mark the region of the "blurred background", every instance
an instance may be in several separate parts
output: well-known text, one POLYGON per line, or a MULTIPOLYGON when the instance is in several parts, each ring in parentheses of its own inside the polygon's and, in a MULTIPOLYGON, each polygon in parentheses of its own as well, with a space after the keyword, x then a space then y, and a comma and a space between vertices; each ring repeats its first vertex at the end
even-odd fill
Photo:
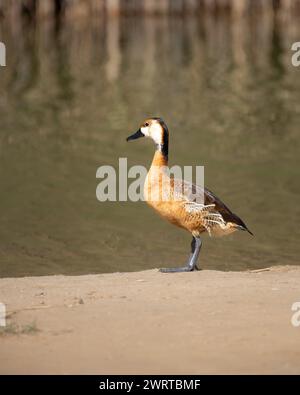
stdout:
POLYGON ((205 165, 205 184, 245 221, 256 237, 240 232, 226 238, 216 239, 205 238, 201 256, 202 269, 245 270, 277 265, 299 264, 299 173, 300 69, 291 65, 292 43, 300 40, 300 1, 294 0, 71 0, 67 1, 57 0, 1 0, 0 5, 0 40, 6 44, 6 67, 0 67, 0 276, 95 273, 140 270, 181 264, 187 259, 191 235, 164 222, 143 202, 101 203, 96 200, 96 169, 103 164, 117 166, 119 157, 128 157, 129 165, 142 164, 148 167, 153 156, 153 145, 145 139, 128 145, 125 140, 147 116, 162 116, 170 129, 170 165, 205 165))

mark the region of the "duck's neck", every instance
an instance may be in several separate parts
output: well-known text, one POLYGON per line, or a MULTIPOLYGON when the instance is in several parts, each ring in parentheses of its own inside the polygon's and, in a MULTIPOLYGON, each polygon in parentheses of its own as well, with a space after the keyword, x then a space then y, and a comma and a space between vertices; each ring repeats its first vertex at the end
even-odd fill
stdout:
POLYGON ((169 139, 169 135, 166 125, 162 137, 161 142, 156 144, 156 149, 152 163, 152 165, 161 166, 167 166, 168 164, 168 153, 169 139))
POLYGON ((168 158, 167 156, 163 154, 162 150, 158 149, 156 149, 152 162, 151 167, 155 166, 157 167, 168 166, 168 158))
POLYGON ((159 189, 159 196, 161 196, 162 190, 162 174, 168 166, 168 135, 162 139, 161 144, 156 144, 156 150, 153 158, 152 163, 147 175, 144 186, 144 193, 145 201, 149 202, 156 199, 151 199, 152 192, 156 193, 158 187, 159 189))
POLYGON ((160 144, 156 144, 156 151, 162 152, 161 153, 166 159, 168 162, 168 137, 169 136, 165 135, 162 143, 160 144))

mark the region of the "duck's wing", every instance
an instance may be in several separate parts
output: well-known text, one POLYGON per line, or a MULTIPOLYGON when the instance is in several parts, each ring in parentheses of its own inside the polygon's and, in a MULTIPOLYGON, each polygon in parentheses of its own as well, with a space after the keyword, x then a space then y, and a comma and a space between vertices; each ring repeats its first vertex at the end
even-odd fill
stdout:
POLYGON ((179 197, 181 193, 181 195, 185 205, 191 210, 199 210, 205 211, 210 214, 209 220, 216 220, 220 223, 222 223, 219 217, 212 218, 216 214, 220 215, 225 223, 229 222, 235 224, 242 230, 248 231, 252 236, 253 234, 247 227, 240 217, 235 214, 210 190, 184 180, 174 179, 174 191, 176 191, 179 197))
POLYGON ((214 204, 215 206, 215 210, 220 213, 225 221, 226 222, 230 222, 235 224, 242 230, 248 231, 252 236, 253 234, 248 228, 241 218, 232 212, 215 194, 206 188, 205 189, 205 204, 214 204))

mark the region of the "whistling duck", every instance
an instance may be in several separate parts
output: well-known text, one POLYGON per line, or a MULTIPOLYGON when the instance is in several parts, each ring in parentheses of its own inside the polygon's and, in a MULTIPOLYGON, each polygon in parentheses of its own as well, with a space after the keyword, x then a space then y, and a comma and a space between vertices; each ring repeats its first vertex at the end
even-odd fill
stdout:
POLYGON ((143 137, 151 138, 155 142, 156 149, 153 160, 145 181, 144 188, 144 195, 145 201, 163 217, 175 225, 185 229, 192 234, 191 252, 187 264, 181 267, 159 269, 163 272, 186 272, 198 269, 197 262, 202 243, 200 235, 206 231, 211 235, 223 235, 231 233, 237 230, 242 230, 247 231, 252 234, 243 221, 236 215, 217 197, 212 192, 207 189, 186 181, 170 177, 166 170, 168 167, 168 153, 169 133, 166 123, 160 118, 151 118, 145 120, 136 133, 128 137, 127 141, 134 140, 143 137), (198 194, 202 196, 204 202, 198 203, 194 196, 198 194))

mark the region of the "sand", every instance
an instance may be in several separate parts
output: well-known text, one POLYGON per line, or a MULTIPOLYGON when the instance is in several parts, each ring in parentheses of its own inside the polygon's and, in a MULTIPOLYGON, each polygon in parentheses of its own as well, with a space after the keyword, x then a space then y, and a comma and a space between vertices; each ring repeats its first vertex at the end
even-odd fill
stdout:
POLYGON ((292 326, 292 305, 300 299, 300 267, 275 267, 262 272, 233 272, 203 271, 191 273, 164 274, 154 270, 140 272, 77 276, 55 276, 0 279, 0 302, 6 303, 8 327, 0 333, 0 373, 44 374, 216 374, 238 373, 300 374, 300 326, 292 326))

